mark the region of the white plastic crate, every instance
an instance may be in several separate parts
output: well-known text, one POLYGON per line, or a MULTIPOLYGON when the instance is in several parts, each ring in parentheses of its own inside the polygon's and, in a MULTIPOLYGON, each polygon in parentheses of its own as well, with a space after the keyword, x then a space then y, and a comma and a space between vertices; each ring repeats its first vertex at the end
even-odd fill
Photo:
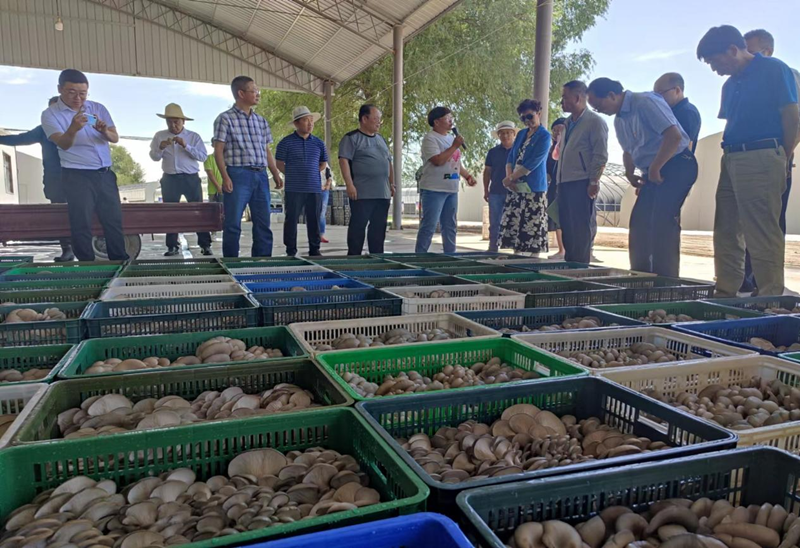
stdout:
MULTIPOLYGON (((676 365, 660 366, 647 366, 604 372, 602 376, 618 384, 640 392, 649 388, 655 389, 668 398, 673 399, 681 392, 696 394, 711 384, 719 384, 727 387, 741 384, 748 381, 754 376, 758 376, 767 381, 777 379, 791 386, 800 386, 800 365, 780 358, 760 355, 698 361, 676 365)), ((738 447, 745 447, 755 445, 767 445, 788 451, 796 454, 800 453, 800 420, 788 423, 761 427, 750 430, 735 430, 739 437, 738 447)))
MULTIPOLYGON (((638 342, 645 342, 666 348, 673 354, 680 357, 677 361, 663 363, 673 364, 695 360, 747 355, 755 355, 753 351, 707 340, 703 338, 676 332, 666 328, 645 326, 629 328, 603 328, 594 330, 553 333, 548 332, 519 334, 511 336, 520 342, 556 355, 563 350, 585 352, 601 348, 614 349, 625 349, 638 342)), ((591 368, 575 363, 593 375, 599 375, 619 371, 625 371, 654 365, 629 366, 614 368, 591 368)), ((662 364, 655 367, 664 367, 662 364)))
POLYGON ((108 288, 150 286, 184 285, 191 284, 228 283, 236 283, 232 276, 225 274, 219 275, 189 276, 169 276, 147 277, 137 277, 115 278, 109 283, 108 288))
POLYGON ((100 296, 100 300, 104 301, 117 300, 196 297, 224 295, 245 295, 249 292, 237 283, 208 283, 206 284, 186 284, 164 285, 121 287, 114 287, 106 289, 100 296))
POLYGON ((0 449, 7 447, 16 433, 30 414, 32 410, 43 397, 48 388, 47 384, 38 383, 16 386, 4 386, 0 385, 0 415, 17 415, 17 417, 7 430, 0 438, 0 449))
POLYGON ((651 277, 655 274, 614 268, 586 268, 584 269, 543 270, 538 273, 573 279, 588 280, 599 279, 611 277, 624 277, 628 276, 632 277, 645 276, 651 277))
MULTIPOLYGON (((477 339, 500 338, 501 334, 497 331, 452 313, 409 315, 362 319, 295 323, 288 326, 294 335, 311 355, 324 353, 315 350, 316 345, 329 344, 344 333, 362 334, 368 337, 376 337, 390 330, 400 328, 415 332, 437 328, 450 330, 462 338, 435 342, 440 343, 456 342, 468 337, 472 340, 477 339)), ((421 343, 391 345, 392 349, 421 343)))
POLYGON ((266 266, 263 267, 237 268, 233 265, 228 265, 229 270, 234 276, 257 275, 284 274, 319 272, 331 272, 330 270, 319 265, 311 264, 296 266, 270 267, 266 266))
POLYGON ((484 284, 473 284, 471 285, 434 286, 410 286, 386 288, 385 290, 403 298, 403 315, 467 311, 473 311, 524 308, 525 295, 520 293, 484 284), (427 295, 436 290, 442 290, 448 292, 451 297, 439 298, 428 298, 427 295))

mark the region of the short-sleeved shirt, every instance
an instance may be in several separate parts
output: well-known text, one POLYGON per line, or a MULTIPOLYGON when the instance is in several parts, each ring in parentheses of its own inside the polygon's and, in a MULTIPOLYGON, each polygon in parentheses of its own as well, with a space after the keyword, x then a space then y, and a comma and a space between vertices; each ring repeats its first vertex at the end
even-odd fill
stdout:
POLYGON ((652 92, 637 93, 625 90, 622 106, 615 118, 615 127, 618 139, 624 151, 632 156, 635 166, 641 170, 646 171, 657 155, 663 140, 663 132, 673 125, 677 127, 681 134, 681 140, 677 149, 676 155, 687 149, 689 145, 689 137, 680 125, 672 111, 664 99, 659 95, 652 92))
POLYGON ((498 145, 489 150, 486 158, 485 165, 491 169, 489 190, 490 194, 495 194, 506 195, 509 191, 504 187, 502 182, 506 175, 506 166, 509 150, 500 145, 498 145))
POLYGON ((451 147, 455 137, 449 134, 443 135, 431 130, 423 139, 421 146, 421 154, 423 162, 423 169, 419 184, 419 189, 439 192, 458 193, 461 165, 461 152, 458 148, 451 157, 441 166, 436 166, 428 160, 451 147))
POLYGON ((691 149, 694 153, 697 146, 701 124, 701 116, 697 108, 689 102, 688 98, 684 98, 671 109, 682 128, 688 136, 692 144, 691 149))
POLYGON ((277 145, 275 159, 285 163, 285 191, 290 192, 298 192, 321 193, 320 170, 319 163, 328 161, 328 154, 324 142, 313 134, 304 139, 296 131, 281 140, 277 145))
POLYGON ((346 134, 339 143, 338 157, 348 161, 353 181, 359 199, 390 199, 389 180, 391 161, 391 154, 384 138, 379 134, 369 135, 359 130, 355 130, 346 134))
POLYGON ((214 134, 212 142, 225 142, 224 159, 227 167, 242 167, 246 166, 259 167, 267 167, 266 147, 273 141, 269 125, 265 119, 253 111, 249 115, 234 105, 232 108, 220 114, 214 122, 214 134))
POLYGON ((60 184, 61 174, 61 166, 58 148, 53 142, 48 139, 41 125, 29 131, 15 135, 6 135, 0 136, 0 145, 15 146, 22 146, 36 144, 40 144, 42 151, 43 175, 44 186, 54 186, 60 184))
POLYGON ((728 120, 723 135, 722 146, 738 145, 768 139, 778 139, 782 144, 783 138, 783 129, 780 110, 787 105, 798 102, 798 92, 793 73, 786 64, 777 59, 755 54, 754 58, 745 69, 736 75, 729 77, 723 86, 721 106, 719 118, 728 120))
MULTIPOLYGON (((214 155, 210 153, 203 164, 204 170, 212 172, 218 184, 222 185, 223 181, 222 176, 215 159, 214 155)), ((218 191, 217 187, 208 179, 208 195, 211 196, 216 195, 218 191)))
MULTIPOLYGON (((58 149, 61 167, 75 169, 94 170, 111 167, 112 163, 109 143, 103 135, 87 123, 76 135, 72 147, 68 150, 58 149)), ((41 118, 42 127, 48 138, 57 133, 63 134, 67 131, 77 112, 68 106, 60 99, 43 112, 41 118)), ((83 106, 83 113, 95 115, 98 120, 105 122, 109 128, 114 127, 114 123, 108 111, 102 104, 87 100, 83 106)))

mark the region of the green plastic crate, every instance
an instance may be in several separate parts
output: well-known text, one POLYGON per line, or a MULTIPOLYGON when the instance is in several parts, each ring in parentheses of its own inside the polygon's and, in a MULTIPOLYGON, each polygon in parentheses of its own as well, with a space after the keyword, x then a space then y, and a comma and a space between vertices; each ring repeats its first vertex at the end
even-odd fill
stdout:
MULTIPOLYGON (((307 356, 301 345, 286 327, 269 327, 194 333, 143 336, 87 340, 82 342, 68 358, 59 374, 60 379, 99 377, 107 378, 111 376, 141 374, 142 370, 87 375, 83 373, 95 362, 110 358, 129 359, 141 359, 152 356, 164 357, 173 360, 181 356, 194 355, 197 347, 207 340, 217 336, 225 336, 243 340, 247 346, 257 345, 281 349, 283 357, 262 359, 257 362, 265 366, 295 358, 307 356)), ((191 366, 171 366, 167 368, 157 368, 159 372, 175 370, 187 371, 193 368, 202 368, 221 364, 202 364, 191 366)), ((228 362, 232 363, 254 363, 252 362, 228 362)))
POLYGON ((466 285, 476 282, 471 282, 458 277, 450 276, 414 276, 412 277, 398 277, 376 278, 353 278, 358 281, 369 284, 377 288, 405 287, 422 286, 439 286, 466 285))
POLYGON ((243 533, 192 543, 192 548, 214 548, 248 543, 424 511, 429 490, 353 409, 330 409, 290 415, 277 415, 227 422, 223 428, 213 422, 155 431, 127 433, 106 437, 55 442, 47 444, 13 447, 0 452, 0 519, 4 519, 16 508, 30 502, 36 495, 82 473, 94 478, 115 480, 121 489, 143 478, 181 467, 190 467, 201 481, 214 475, 227 473, 227 465, 237 455, 249 450, 270 447, 285 452, 321 446, 352 455, 370 479, 370 486, 380 492, 383 503, 243 533))
POLYGON ((36 368, 43 368, 50 367, 51 371, 46 377, 36 380, 0 384, 0 386, 13 386, 38 383, 50 383, 55 379, 58 373, 74 350, 76 346, 68 344, 52 345, 0 348, 0 370, 14 369, 23 372, 36 368))
POLYGON ((80 321, 81 313, 88 307, 89 302, 66 302, 54 306, 67 315, 67 320, 45 321, 3 324, 6 318, 14 309, 27 308, 42 312, 46 309, 54 307, 53 303, 47 304, 41 304, 0 306, 0 346, 27 346, 57 344, 77 344, 83 339, 83 327, 80 321))
MULTIPOLYGON (((470 366, 479 361, 486 361, 496 356, 510 365, 529 371, 537 372, 543 377, 582 376, 587 372, 573 364, 507 338, 468 341, 469 340, 406 346, 398 348, 389 347, 327 352, 316 356, 317 361, 331 373, 335 379, 355 401, 368 401, 409 397, 409 395, 385 396, 374 398, 365 398, 353 390, 341 376, 346 372, 358 373, 370 382, 382 383, 386 375, 396 375, 403 371, 409 372, 413 370, 424 376, 432 376, 447 365, 457 365, 470 366)), ((541 381, 535 379, 510 383, 449 389, 445 392, 495 390, 508 386, 541 381)))
POLYGON ((604 284, 592 282, 561 280, 526 282, 520 282, 497 284, 497 287, 526 294, 525 308, 577 306, 587 306, 599 304, 609 304, 622 302, 624 295, 624 289, 604 284))
POLYGON ((36 257, 32 255, 0 255, 0 265, 8 264, 32 263, 36 257))
POLYGON ((104 278, 100 279, 70 279, 48 280, 26 280, 6 282, 0 282, 0 292, 21 291, 50 290, 94 289, 101 290, 105 288, 109 283, 111 279, 104 278))
POLYGON ((5 303, 24 304, 51 303, 60 303, 84 301, 91 301, 99 298, 102 288, 93 288, 77 288, 61 290, 22 290, 18 291, 10 290, 6 290, 0 291, 0 306, 5 303))
POLYGON ((114 277, 119 271, 121 267, 114 265, 92 266, 77 266, 69 268, 51 268, 39 266, 33 267, 27 265, 9 270, 0 275, 0 280, 9 282, 20 281, 56 281, 68 279, 109 279, 114 277))
POLYGON ((454 258, 450 258, 450 260, 441 260, 447 257, 440 257, 440 259, 435 261, 434 260, 426 261, 404 260, 396 260, 400 264, 408 265, 413 268, 435 270, 439 268, 453 267, 460 266, 464 263, 470 264, 472 263, 454 258))
POLYGON ((463 265, 431 268, 428 269, 444 275, 449 275, 461 277, 467 275, 490 274, 504 274, 523 273, 523 271, 507 266, 497 265, 478 264, 474 265, 461 266, 463 265))
POLYGON ((284 266, 297 266, 310 263, 304 259, 298 257, 279 256, 275 257, 224 257, 219 259, 220 263, 229 267, 234 267, 239 268, 238 264, 245 263, 254 263, 261 267, 284 266))
POLYGON ((341 272, 345 275, 350 271, 386 271, 409 270, 418 270, 417 268, 404 264, 385 261, 387 262, 375 263, 354 262, 350 264, 328 263, 321 265, 336 272, 341 272))
POLYGON ((677 278, 661 277, 662 276, 642 277, 635 276, 631 277, 603 278, 601 283, 626 289, 623 303, 649 303, 709 299, 714 295, 715 282, 707 282, 677 278))
POLYGON ((377 264, 391 262, 383 258, 381 258, 368 255, 326 255, 322 257, 310 256, 302 257, 306 261, 328 267, 327 265, 336 263, 349 264, 356 262, 364 264, 377 264))
POLYGON ((166 267, 171 268, 181 268, 185 267, 189 268, 218 265, 222 263, 218 258, 212 257, 210 258, 170 259, 166 258, 158 259, 137 259, 129 261, 129 267, 137 268, 140 267, 145 269, 166 267))
POLYGON ((493 284, 520 282, 549 281, 560 281, 565 279, 558 276, 547 274, 543 274, 536 272, 524 272, 518 271, 509 273, 497 274, 477 274, 458 276, 461 278, 471 282, 487 284, 493 284))
MULTIPOLYGON (((763 316, 764 314, 757 312, 698 301, 682 301, 680 302, 644 303, 632 304, 600 305, 592 308, 638 320, 642 317, 646 317, 649 311, 660 309, 665 311, 669 314, 685 314, 692 317, 694 321, 709 321, 746 318, 763 316), (728 317, 735 316, 735 318, 728 317)), ((661 326, 668 326, 678 322, 655 324, 661 326)))
MULTIPOLYGON (((248 394, 258 394, 281 383, 295 384, 313 393, 315 402, 324 406, 339 407, 349 407, 354 403, 322 368, 310 360, 298 360, 266 367, 260 363, 187 370, 145 373, 123 377, 74 379, 55 382, 29 415, 13 437, 13 443, 26 443, 62 439, 57 423, 59 413, 80 406, 83 401, 94 396, 114 393, 124 395, 135 403, 146 398, 160 398, 170 395, 176 395, 191 401, 204 391, 222 391, 229 387, 238 386, 248 394)), ((288 413, 307 413, 321 408, 310 408, 288 413)), ((213 422, 241 420, 234 417, 213 422)))
POLYGON ((214 265, 194 265, 170 267, 166 266, 128 267, 121 272, 119 278, 142 277, 159 277, 164 276, 177 277, 202 276, 225 275, 230 273, 221 265, 218 264, 214 265))
POLYGON ((64 271, 62 272, 73 271, 78 272, 78 271, 101 270, 117 270, 127 263, 124 261, 73 261, 71 262, 29 262, 24 265, 25 268, 51 270, 52 271, 64 271))
POLYGON ((259 305, 250 295, 219 295, 217 296, 110 301, 95 302, 88 306, 82 317, 88 338, 100 338, 175 333, 196 332, 255 327, 259 326, 259 305))

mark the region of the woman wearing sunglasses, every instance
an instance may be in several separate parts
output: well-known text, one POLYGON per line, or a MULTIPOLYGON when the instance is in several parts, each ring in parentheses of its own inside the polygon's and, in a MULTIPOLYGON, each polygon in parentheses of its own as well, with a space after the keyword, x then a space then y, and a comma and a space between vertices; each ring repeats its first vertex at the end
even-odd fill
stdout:
POLYGON ((530 253, 534 255, 548 251, 547 181, 546 168, 546 161, 551 145, 551 134, 541 125, 540 118, 542 106, 539 101, 525 99, 517 108, 520 121, 527 127, 518 133, 507 160, 506 169, 507 176, 502 183, 510 191, 507 196, 500 227, 499 248, 513 248, 516 253, 530 253))

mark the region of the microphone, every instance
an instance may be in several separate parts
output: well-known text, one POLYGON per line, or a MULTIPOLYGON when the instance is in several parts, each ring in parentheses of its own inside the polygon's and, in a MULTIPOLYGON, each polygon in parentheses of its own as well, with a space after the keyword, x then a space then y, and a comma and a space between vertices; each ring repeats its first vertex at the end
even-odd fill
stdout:
MULTIPOLYGON (((459 137, 459 133, 457 127, 453 126, 452 131, 455 137, 459 137)), ((461 148, 463 148, 465 151, 467 148, 465 143, 464 143, 461 148)))

